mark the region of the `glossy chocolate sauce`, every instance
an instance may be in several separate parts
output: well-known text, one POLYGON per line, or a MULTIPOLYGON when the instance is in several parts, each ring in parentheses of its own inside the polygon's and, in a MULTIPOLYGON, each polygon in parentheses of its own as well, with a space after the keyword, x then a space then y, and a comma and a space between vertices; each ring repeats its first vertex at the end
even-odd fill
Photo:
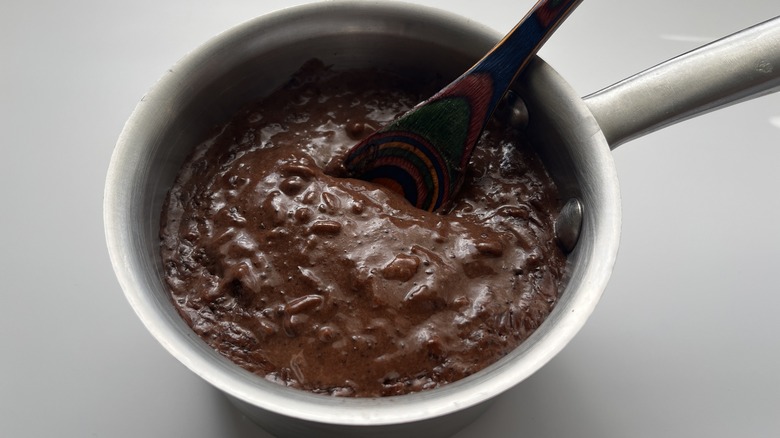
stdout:
POLYGON ((196 149, 183 167, 162 211, 161 255, 173 300, 183 318, 208 344, 240 366, 280 384, 324 394, 367 397, 403 394, 434 388, 475 373, 509 353, 542 323, 556 302, 566 258, 555 242, 552 223, 561 206, 553 183, 516 128, 493 123, 478 145, 460 200, 444 215, 417 210, 399 195, 367 182, 330 176, 322 170, 360 139, 436 91, 374 70, 335 72, 312 60, 281 89, 240 113, 196 149))

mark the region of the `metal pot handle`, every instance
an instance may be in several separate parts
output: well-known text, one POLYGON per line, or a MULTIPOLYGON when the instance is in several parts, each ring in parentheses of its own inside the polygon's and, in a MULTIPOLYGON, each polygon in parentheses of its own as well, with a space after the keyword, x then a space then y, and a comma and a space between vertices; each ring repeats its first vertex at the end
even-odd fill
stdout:
POLYGON ((658 65, 619 82, 584 98, 602 130, 611 149, 631 140, 659 129, 713 110, 780 90, 780 16, 699 48, 658 65))

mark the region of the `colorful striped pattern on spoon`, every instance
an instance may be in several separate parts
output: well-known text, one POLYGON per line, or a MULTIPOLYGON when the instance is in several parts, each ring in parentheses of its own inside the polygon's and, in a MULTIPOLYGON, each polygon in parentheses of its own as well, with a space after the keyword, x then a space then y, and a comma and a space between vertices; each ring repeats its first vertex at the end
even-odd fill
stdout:
POLYGON ((475 146, 487 122, 509 87, 537 51, 557 27, 582 0, 540 0, 516 27, 508 34, 486 55, 470 69, 443 89, 382 129, 363 140, 348 152, 343 164, 348 176, 378 183, 404 195, 413 205, 424 210, 438 211, 448 207, 462 185, 466 169, 475 146))

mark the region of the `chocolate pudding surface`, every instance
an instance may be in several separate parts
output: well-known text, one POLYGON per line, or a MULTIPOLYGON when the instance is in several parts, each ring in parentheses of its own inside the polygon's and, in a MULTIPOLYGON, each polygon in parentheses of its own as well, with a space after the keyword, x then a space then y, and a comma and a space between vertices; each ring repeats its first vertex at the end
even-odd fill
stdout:
POLYGON ((334 71, 313 60, 296 73, 286 85, 263 100, 239 112, 189 156, 168 195, 161 217, 161 252, 165 277, 177 310, 192 329, 213 348, 243 368, 283 385, 329 395, 368 397, 398 395, 435 388, 473 374, 500 359, 526 339, 546 318, 557 301, 566 260, 554 237, 553 222, 561 205, 555 185, 517 128, 495 116, 476 149, 459 199, 445 213, 431 213, 414 208, 400 195, 371 183, 325 173, 356 142, 429 96, 441 84, 424 85, 375 70, 334 71))

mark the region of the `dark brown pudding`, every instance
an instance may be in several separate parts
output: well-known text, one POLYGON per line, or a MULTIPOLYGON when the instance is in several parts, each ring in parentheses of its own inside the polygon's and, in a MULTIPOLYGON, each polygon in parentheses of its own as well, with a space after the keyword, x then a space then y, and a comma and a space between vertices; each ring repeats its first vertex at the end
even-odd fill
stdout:
POLYGON ((296 74, 285 87, 240 113, 195 151, 183 167, 162 211, 161 254, 173 300, 183 318, 209 345, 242 367, 283 385, 338 396, 385 396, 421 391, 452 382, 483 369, 511 351, 542 323, 556 302, 566 260, 553 235, 553 220, 560 207, 556 189, 540 162, 513 127, 492 123, 478 147, 459 202, 445 215, 416 210, 399 195, 367 182, 328 176, 322 169, 368 133, 400 114, 435 91, 374 70, 334 72, 313 61, 296 74))

